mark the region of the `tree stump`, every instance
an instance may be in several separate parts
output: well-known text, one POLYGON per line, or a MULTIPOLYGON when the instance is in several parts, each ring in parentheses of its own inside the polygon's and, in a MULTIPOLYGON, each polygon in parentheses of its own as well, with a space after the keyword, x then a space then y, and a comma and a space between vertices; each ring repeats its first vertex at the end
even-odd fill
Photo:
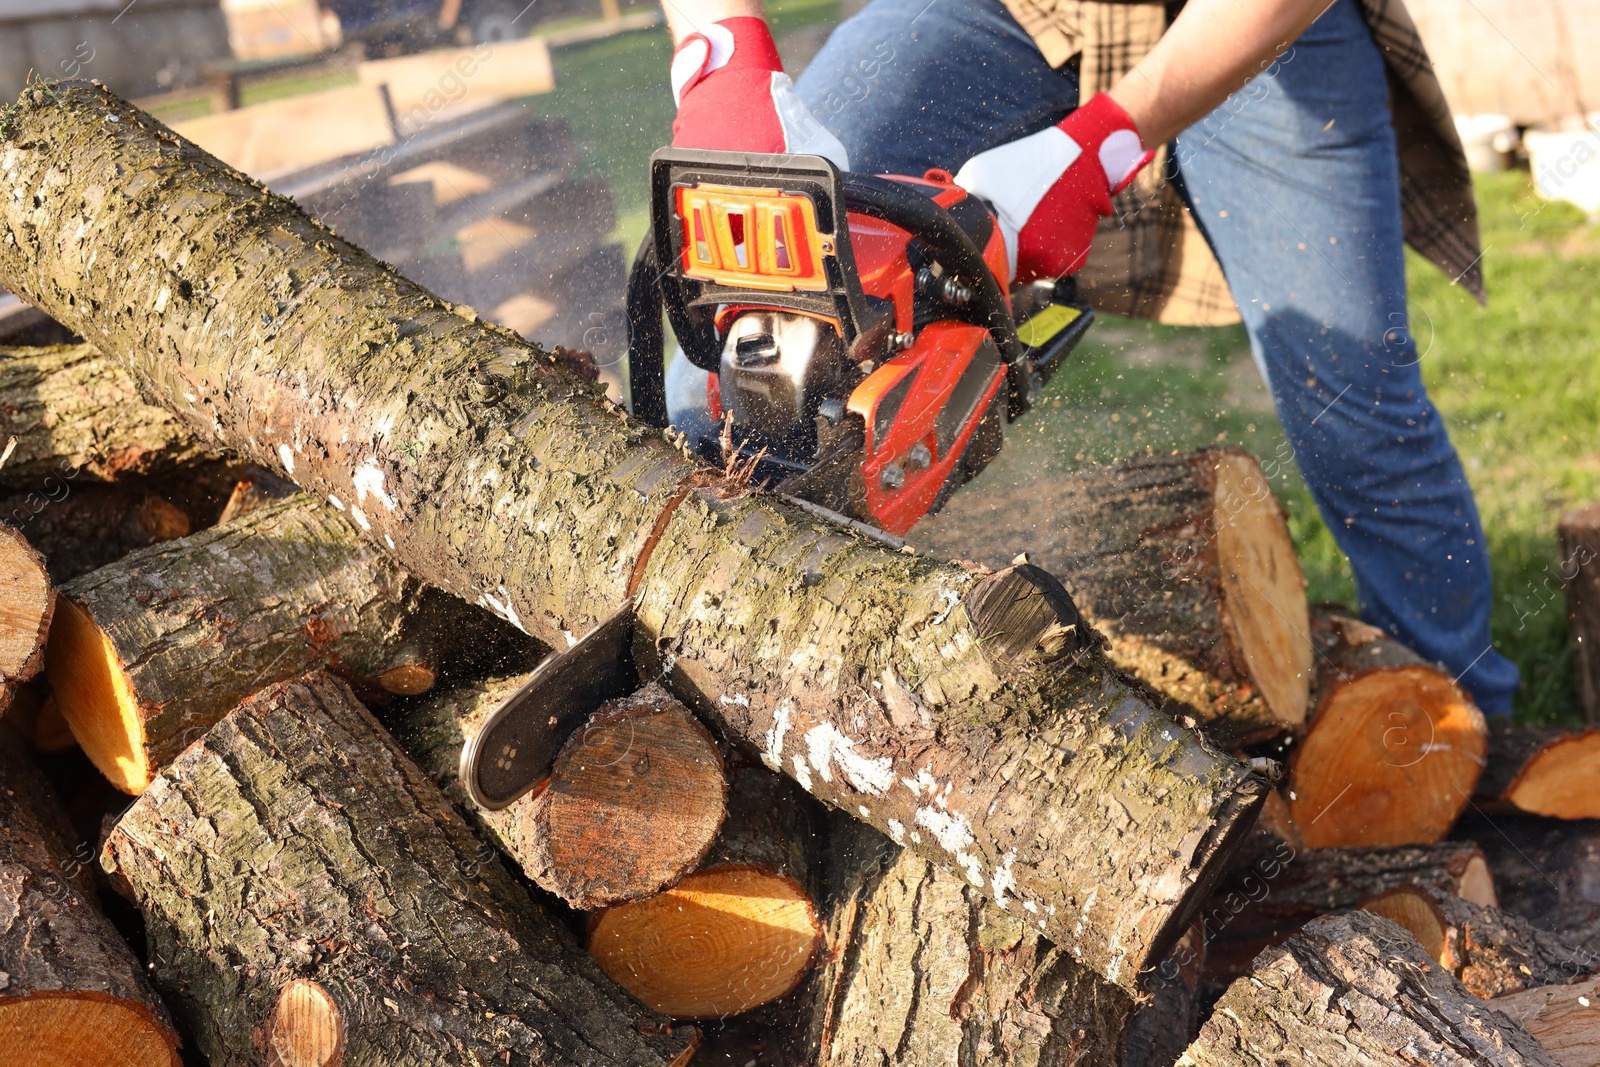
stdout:
POLYGON ((1483 715, 1445 669, 1424 660, 1376 628, 1321 606, 1312 611, 1318 659, 1317 703, 1305 737, 1291 755, 1289 785, 1293 816, 1309 848, 1368 847, 1431 843, 1441 839, 1466 806, 1485 760, 1487 729, 1483 715))
POLYGON ((324 673, 270 687, 232 712, 161 773, 114 826, 101 861, 145 913, 155 982, 182 1014, 202 1053, 216 1066, 260 1063, 264 1043, 285 1063, 342 1045, 344 1062, 399 1067, 525 1062, 602 1067, 685 1063, 695 1036, 638 1007, 588 960, 565 931, 541 910, 341 682, 324 673))

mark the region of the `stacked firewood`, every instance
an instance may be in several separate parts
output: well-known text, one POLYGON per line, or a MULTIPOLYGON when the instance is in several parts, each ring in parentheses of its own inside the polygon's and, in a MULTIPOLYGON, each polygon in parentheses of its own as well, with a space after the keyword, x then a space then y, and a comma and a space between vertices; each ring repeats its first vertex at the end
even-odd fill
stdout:
POLYGON ((0 440, 16 438, 0 475, 24 503, 1 555, 0 685, 8 702, 0 769, 0 1045, 34 1064, 228 1064, 1162 1064, 1307 1063, 1596 1064, 1600 869, 1594 733, 1490 728, 1450 675, 1340 611, 1308 608, 1286 525, 1257 463, 1238 449, 1136 459, 1064 478, 1036 541, 1005 546, 935 523, 921 555, 864 539, 695 465, 557 360, 423 290, 97 87, 68 85, 25 95, 0 146, 0 280, 88 343, 0 351, 0 440), (455 777, 461 747, 532 668, 633 596, 633 659, 645 684, 571 734, 540 790, 500 812, 476 810, 455 777))

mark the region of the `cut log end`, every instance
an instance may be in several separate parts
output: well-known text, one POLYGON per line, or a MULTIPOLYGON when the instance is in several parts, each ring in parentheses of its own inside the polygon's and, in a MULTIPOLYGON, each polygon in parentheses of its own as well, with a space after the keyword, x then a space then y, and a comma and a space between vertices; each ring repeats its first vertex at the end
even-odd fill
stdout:
POLYGON ((26 680, 36 674, 42 664, 41 650, 51 620, 53 593, 43 560, 20 533, 8 527, 0 530, 0 683, 12 684, 26 680))
POLYGON ((1532 735, 1509 782, 1488 799, 1530 814, 1563 819, 1583 819, 1600 818, 1600 790, 1594 786, 1600 779, 1600 727, 1568 732, 1556 730, 1544 731, 1509 726, 1491 737, 1490 764, 1493 770, 1500 754, 1496 749, 1516 747, 1499 743, 1503 737, 1524 733, 1532 735))
POLYGON ((1271 712, 1287 726, 1301 726, 1307 717, 1313 663, 1309 619, 1303 577, 1285 521, 1256 460, 1246 454, 1227 451, 1218 457, 1216 472, 1216 544, 1224 607, 1236 646, 1271 712))
POLYGON ((546 788, 532 801, 531 814, 540 828, 530 873, 540 885, 577 908, 587 910, 638 900, 669 886, 701 862, 715 839, 725 813, 728 791, 722 758, 712 738, 690 711, 659 687, 651 686, 602 708, 560 751, 546 788))
POLYGON ((144 1006, 97 992, 42 992, 21 998, 0 1000, 0 1048, 5 1050, 4 1060, 8 1067, 181 1067, 170 1032, 156 1022, 144 1006))
POLYGON ((378 677, 379 685, 386 691, 392 694, 406 696, 420 695, 432 690, 437 678, 436 670, 426 664, 418 662, 409 662, 395 665, 382 672, 378 677))
POLYGON ((820 937, 820 925, 810 896, 793 879, 749 866, 725 865, 690 873, 676 887, 650 899, 610 908, 596 917, 589 934, 589 950, 605 972, 647 1006, 676 1019, 706 1019, 748 1011, 790 992, 805 974, 820 937))
POLYGON ((267 1026, 266 1041, 268 1067, 337 1067, 343 1060, 345 1039, 343 1018, 334 1000, 316 981, 296 979, 286 984, 280 992, 267 1026))
POLYGON ((1406 886, 1385 892, 1363 903, 1363 909, 1388 919, 1412 934, 1427 954, 1447 969, 1456 971, 1460 963, 1453 958, 1446 922, 1422 891, 1415 887, 1406 886))
POLYGON ((1370 671, 1338 685, 1324 696, 1309 734, 1297 752, 1292 780, 1292 811, 1308 848, 1372 847, 1434 842, 1441 839, 1464 807, 1483 764, 1486 747, 1484 718, 1468 696, 1445 674, 1429 666, 1418 664, 1370 671))
POLYGON ((47 653, 47 669, 57 707, 86 755, 114 786, 127 793, 138 794, 148 785, 152 775, 145 744, 145 726, 131 685, 109 638, 77 605, 63 595, 55 613, 47 653))

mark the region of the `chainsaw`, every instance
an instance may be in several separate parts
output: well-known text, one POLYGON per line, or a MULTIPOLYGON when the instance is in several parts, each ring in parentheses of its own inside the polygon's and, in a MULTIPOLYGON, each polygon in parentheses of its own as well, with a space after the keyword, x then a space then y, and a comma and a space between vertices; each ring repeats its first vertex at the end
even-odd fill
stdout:
MULTIPOLYGON (((704 446, 725 452, 709 458, 749 472, 753 480, 804 505, 881 535, 902 535, 996 457, 1007 425, 1034 404, 1043 386, 1090 326, 1094 312, 1077 301, 1073 279, 1011 288, 1004 240, 991 208, 936 169, 916 178, 842 173, 824 157, 663 149, 650 162, 651 227, 630 274, 628 289, 630 383, 633 415, 652 425, 667 427, 665 314, 684 357, 706 373, 706 409, 729 430, 704 446)), ((624 695, 639 682, 632 665, 633 597, 588 633, 544 662, 463 747, 459 774, 473 802, 488 810, 503 809, 544 782, 563 743, 603 702, 624 695)))
POLYGON ((1012 288, 1003 237, 989 204, 955 185, 947 171, 931 170, 919 178, 843 173, 823 157, 663 149, 652 157, 650 175, 651 228, 630 275, 628 293, 630 383, 634 416, 652 425, 667 426, 663 308, 684 358, 708 374, 706 406, 714 422, 732 421, 712 461, 741 461, 770 489, 898 537, 984 468, 1000 450, 1005 427, 1033 405, 1046 381, 1083 336, 1094 314, 1077 300, 1073 279, 1012 288))

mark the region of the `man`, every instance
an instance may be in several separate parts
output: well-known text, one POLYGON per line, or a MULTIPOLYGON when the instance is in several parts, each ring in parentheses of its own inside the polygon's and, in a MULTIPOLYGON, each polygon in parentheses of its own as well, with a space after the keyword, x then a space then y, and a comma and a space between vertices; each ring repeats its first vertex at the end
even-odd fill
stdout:
POLYGON ((1456 672, 1486 714, 1509 714, 1518 672, 1489 642, 1490 576, 1482 528, 1459 459, 1423 386, 1408 323, 1402 235, 1481 296, 1475 215, 1460 149, 1419 42, 1397 0, 1191 0, 1169 21, 1171 6, 1134 0, 877 0, 833 33, 796 88, 783 73, 757 0, 664 0, 674 41, 675 146, 733 150, 819 152, 856 171, 919 175, 930 167, 957 168, 956 182, 993 202, 1019 279, 1050 277, 1083 269, 1098 228, 1103 238, 1080 278, 1097 305, 1167 321, 1216 322, 1231 295, 1304 476, 1330 529, 1353 564, 1364 617, 1456 672), (1203 278, 1212 252, 1226 282, 1203 278), (1183 230, 1196 226, 1203 241, 1184 248, 1183 230), (1397 143, 1395 126, 1403 117, 1409 137, 1397 143))

